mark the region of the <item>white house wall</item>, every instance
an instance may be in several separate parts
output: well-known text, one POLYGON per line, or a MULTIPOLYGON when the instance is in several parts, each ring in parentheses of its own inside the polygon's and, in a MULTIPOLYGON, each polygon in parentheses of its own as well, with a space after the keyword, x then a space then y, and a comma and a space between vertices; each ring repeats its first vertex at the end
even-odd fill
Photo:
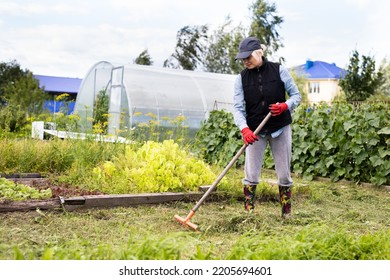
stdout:
POLYGON ((308 97, 309 101, 313 103, 324 102, 330 103, 334 98, 334 97, 340 93, 340 89, 338 85, 338 80, 334 79, 330 80, 320 80, 310 79, 307 85, 308 91, 308 97), (315 83, 317 82, 319 83, 320 91, 319 93, 310 93, 310 83, 315 83))

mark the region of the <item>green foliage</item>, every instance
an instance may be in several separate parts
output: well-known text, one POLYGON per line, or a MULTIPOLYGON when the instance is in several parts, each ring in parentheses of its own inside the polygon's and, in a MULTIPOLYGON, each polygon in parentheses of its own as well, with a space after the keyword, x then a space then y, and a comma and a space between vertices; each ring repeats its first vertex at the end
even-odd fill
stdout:
POLYGON ((18 133, 23 131, 28 122, 28 118, 27 120, 26 115, 24 108, 23 110, 20 105, 9 104, 9 105, 1 107, 0 112, 0 138, 7 137, 11 136, 11 133, 18 133))
POLYGON ((4 62, 0 63, 0 105, 3 105, 6 101, 4 97, 4 88, 12 84, 17 81, 21 78, 25 76, 28 72, 27 70, 22 70, 16 60, 14 60, 7 63, 4 62))
POLYGON ((21 69, 19 64, 15 61, 12 61, 8 63, 0 63, 0 137, 9 136, 9 133, 24 133, 28 122, 27 118, 38 114, 42 112, 43 105, 46 95, 44 91, 40 88, 37 80, 35 79, 30 71, 21 69))
POLYGON ((3 87, 4 98, 8 104, 19 105, 23 108, 26 114, 26 117, 30 117, 32 115, 41 113, 43 109, 43 104, 46 97, 45 91, 41 89, 37 80, 33 77, 31 72, 29 72, 24 76, 23 76, 17 80, 10 83, 3 87))
POLYGON ((379 95, 383 95, 387 97, 387 101, 388 100, 390 99, 390 64, 389 60, 385 59, 383 59, 380 66, 379 71, 383 76, 383 80, 380 86, 379 85, 378 93, 379 95))
POLYGON ((202 61, 203 52, 204 52, 206 44, 208 27, 207 25, 203 25, 199 26, 186 26, 179 30, 177 34, 177 40, 175 52, 171 56, 170 61, 169 59, 164 62, 164 67, 185 69, 186 70, 195 70, 202 61))
POLYGON ((243 27, 239 26, 235 27, 231 27, 232 20, 228 18, 223 25, 218 28, 209 38, 208 43, 208 47, 204 58, 203 65, 205 71, 215 73, 232 74, 239 73, 242 69, 242 65, 241 61, 234 60, 237 54, 237 50, 240 42, 244 37, 245 32, 243 27))
POLYGON ((267 47, 266 54, 272 55, 273 53, 278 51, 280 47, 283 47, 279 34, 277 29, 282 22, 283 24, 283 17, 277 16, 277 9, 275 4, 264 0, 257 0, 251 5, 250 9, 252 13, 251 18, 251 24, 249 34, 258 38, 263 45, 264 43, 267 47))
MULTIPOLYGON (((192 221, 201 227, 201 232, 193 232, 183 227, 172 218, 176 214, 185 215, 193 206, 193 202, 164 203, 156 205, 140 205, 136 207, 117 207, 109 209, 95 209, 65 212, 61 211, 43 211, 15 212, 3 214, 0 225, 0 259, 74 259, 109 260, 128 259, 149 260, 153 259, 214 260, 280 259, 331 260, 336 259, 355 260, 388 260, 390 251, 389 227, 390 223, 389 195, 385 189, 363 187, 352 184, 314 181, 309 183, 295 177, 293 218, 289 220, 280 219, 280 204, 273 199, 278 188, 262 183, 257 207, 254 215, 249 215, 243 211, 242 203, 234 195, 227 200, 210 201, 198 210, 192 221), (268 195, 267 201, 261 198, 268 195)), ((231 170, 239 177, 243 170, 231 170)), ((232 187, 230 183, 230 189, 243 189, 232 187)))
POLYGON ((189 129, 186 123, 187 119, 184 115, 180 114, 173 118, 164 116, 159 117, 152 113, 143 114, 140 112, 135 112, 133 116, 133 121, 137 123, 126 136, 126 134, 123 135, 139 143, 143 143, 147 141, 152 141, 161 142, 165 140, 174 140, 179 143, 183 144, 192 141, 191 137, 194 133, 193 130, 189 129))
POLYGON ((351 57, 345 77, 339 80, 339 84, 342 89, 345 93, 347 101, 364 101, 369 97, 376 93, 382 81, 382 72, 375 73, 375 61, 372 57, 363 55, 360 61, 360 56, 357 50, 354 50, 351 57))
MULTIPOLYGON (((201 124, 200 130, 196 133, 195 151, 198 156, 210 164, 225 165, 229 162, 242 146, 243 144, 240 131, 234 123, 233 115, 223 110, 219 111, 215 110, 210 112, 209 118, 201 124)), ((242 156, 237 162, 238 166, 242 164, 244 160, 242 156)))
POLYGON ((261 43, 267 46, 266 54, 271 55, 283 46, 278 31, 276 30, 283 21, 282 17, 278 16, 275 4, 262 0, 257 0, 250 6, 251 18, 251 24, 249 28, 245 28, 241 24, 235 27, 231 27, 231 19, 228 17, 223 24, 214 31, 210 37, 207 33, 209 30, 207 25, 195 26, 186 26, 179 30, 177 37, 177 42, 175 52, 164 63, 164 67, 192 70, 203 68, 206 71, 216 73, 230 74, 239 73, 242 68, 241 61, 236 61, 235 59, 240 41, 245 37, 248 29, 251 36, 256 36, 260 39, 261 43))
POLYGON ((93 114, 94 112, 93 119, 93 126, 96 130, 96 128, 100 128, 100 131, 97 132, 105 134, 107 131, 108 125, 108 121, 109 99, 109 95, 107 94, 107 90, 100 90, 98 94, 95 101, 94 109, 93 114))
POLYGON ((290 73, 294 81, 297 86, 302 98, 301 100, 301 104, 306 104, 309 102, 308 97, 307 83, 308 84, 307 74, 303 73, 297 73, 299 72, 292 70, 294 71, 290 71, 290 73))
POLYGON ((182 149, 172 140, 166 140, 161 143, 149 141, 138 149, 127 145, 125 154, 116 156, 112 161, 107 161, 101 164, 93 170, 93 180, 89 181, 89 186, 94 185, 105 192, 110 193, 124 193, 182 191, 196 191, 199 186, 211 184, 217 178, 206 164, 192 156, 182 149))
POLYGON ((52 193, 50 189, 43 190, 39 190, 22 184, 18 184, 9 180, 0 177, 0 202, 3 200, 13 200, 18 201, 32 199, 46 199, 51 197, 52 193))
POLYGON ((2 139, 0 142, 0 171, 8 173, 39 172, 39 173, 52 175, 59 174, 67 175, 68 180, 82 179, 86 174, 87 170, 91 170, 99 163, 110 159, 119 153, 124 153, 125 144, 99 142, 87 139, 82 141, 74 140, 70 140, 54 139, 46 141, 38 141, 30 139, 16 140, 2 139))
MULTIPOLYGON (((301 105, 293 115, 294 120, 292 125, 293 133, 293 142, 292 167, 294 172, 302 175, 307 179, 312 179, 317 176, 329 177, 333 180, 345 179, 357 182, 368 182, 378 185, 390 184, 390 154, 389 150, 390 142, 389 132, 390 122, 388 103, 369 104, 369 103, 356 107, 343 103, 332 106, 322 104, 312 107, 301 105)), ((226 165, 237 152, 242 145, 240 131, 235 127, 232 114, 222 111, 213 111, 208 120, 203 123, 196 136, 196 153, 209 164, 226 165)), ((269 148, 267 148, 264 158, 264 168, 273 168, 273 159, 269 148)), ((244 157, 239 159, 238 164, 243 164, 244 157)))
POLYGON ((147 49, 146 49, 140 53, 138 57, 134 60, 134 63, 140 65, 152 65, 153 63, 153 62, 147 49))
POLYGON ((324 104, 311 108, 300 106, 294 115, 293 130, 293 147, 292 164, 294 172, 301 174, 307 179, 311 179, 315 176, 329 177, 334 180, 347 179, 356 182, 370 182, 378 185, 389 184, 390 158, 389 148, 390 142, 389 134, 390 118, 388 104, 364 104, 359 107, 341 103, 332 107, 324 104))
POLYGON ((358 237, 342 228, 340 228, 336 231, 330 230, 329 226, 315 224, 307 226, 301 230, 289 236, 282 239, 275 239, 271 236, 267 234, 248 234, 243 236, 233 247, 227 259, 234 260, 335 260, 384 260, 390 257, 390 239, 387 237, 390 232, 389 230, 365 235, 358 237))

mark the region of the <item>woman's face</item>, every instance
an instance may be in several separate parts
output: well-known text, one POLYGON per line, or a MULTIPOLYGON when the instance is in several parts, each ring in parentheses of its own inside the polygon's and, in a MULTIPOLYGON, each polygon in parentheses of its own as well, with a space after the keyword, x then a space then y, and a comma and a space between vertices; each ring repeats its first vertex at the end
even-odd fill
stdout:
POLYGON ((242 60, 244 64, 247 69, 252 69, 261 66, 263 61, 262 62, 262 57, 258 52, 254 51, 248 58, 242 60))

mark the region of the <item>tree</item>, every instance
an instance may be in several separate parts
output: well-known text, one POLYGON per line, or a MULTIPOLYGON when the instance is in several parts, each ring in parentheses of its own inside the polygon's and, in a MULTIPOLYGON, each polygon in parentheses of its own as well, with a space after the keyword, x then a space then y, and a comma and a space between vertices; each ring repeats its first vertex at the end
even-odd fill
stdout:
POLYGON ((308 104, 309 100, 308 97, 307 82, 308 84, 307 74, 299 72, 295 69, 293 69, 290 73, 294 81, 297 86, 302 98, 301 100, 301 104, 308 104))
POLYGON ((143 65, 152 65, 153 63, 153 62, 149 54, 147 49, 145 49, 145 50, 141 52, 137 58, 134 61, 133 60, 134 64, 143 65))
POLYGON ((175 52, 164 63, 164 67, 175 68, 179 68, 187 70, 194 70, 198 68, 202 63, 203 59, 202 58, 204 52, 206 48, 208 25, 202 25, 200 26, 186 26, 179 30, 177 34, 177 42, 175 52))
POLYGON ((230 74, 236 74, 240 72, 242 68, 242 64, 241 61, 236 61, 235 59, 240 41, 244 38, 245 35, 244 28, 240 26, 235 27, 231 27, 231 19, 227 18, 224 24, 219 27, 209 38, 208 43, 208 47, 206 53, 204 57, 203 66, 204 70, 208 72, 230 74))
POLYGON ((9 105, 20 106, 25 112, 26 117, 29 117, 34 114, 38 114, 42 112, 44 102, 47 96, 43 89, 39 88, 39 82, 33 76, 31 72, 27 72, 25 75, 14 81, 8 83, 3 87, 4 101, 9 105))
POLYGON ((22 77, 26 75, 27 71, 28 70, 22 70, 16 60, 6 63, 4 62, 0 63, 0 105, 4 104, 5 103, 4 96, 4 87, 14 83, 22 77))
POLYGON ((382 72, 375 72, 375 61, 373 57, 362 55, 361 60, 359 54, 357 50, 354 50, 351 55, 349 64, 347 69, 347 73, 344 77, 339 80, 339 84, 346 96, 346 101, 363 101, 374 94, 378 89, 381 83, 382 79, 382 72))
POLYGON ((379 93, 380 94, 390 97, 390 62, 386 59, 387 58, 383 59, 380 66, 379 71, 383 75, 383 79, 381 84, 378 89, 379 93))
MULTIPOLYGON (((277 28, 284 20, 281 16, 276 15, 277 11, 276 5, 263 0, 256 0, 250 7, 250 9, 253 13, 251 17, 252 22, 251 22, 249 34, 258 38, 262 44, 267 46, 266 54, 271 55, 283 46, 277 28)), ((281 58, 282 62, 285 59, 281 58)))

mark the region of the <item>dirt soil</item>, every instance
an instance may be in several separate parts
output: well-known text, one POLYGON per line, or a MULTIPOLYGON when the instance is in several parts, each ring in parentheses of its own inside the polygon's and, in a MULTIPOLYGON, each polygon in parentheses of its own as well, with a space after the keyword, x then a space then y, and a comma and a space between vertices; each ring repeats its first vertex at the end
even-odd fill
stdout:
POLYGON ((19 184, 22 184, 30 186, 40 190, 50 188, 52 192, 52 198, 55 198, 59 196, 66 197, 82 196, 89 195, 94 195, 105 194, 98 191, 91 191, 83 189, 82 188, 65 183, 56 183, 49 179, 45 178, 25 178, 23 179, 20 178, 16 179, 10 179, 19 184))

